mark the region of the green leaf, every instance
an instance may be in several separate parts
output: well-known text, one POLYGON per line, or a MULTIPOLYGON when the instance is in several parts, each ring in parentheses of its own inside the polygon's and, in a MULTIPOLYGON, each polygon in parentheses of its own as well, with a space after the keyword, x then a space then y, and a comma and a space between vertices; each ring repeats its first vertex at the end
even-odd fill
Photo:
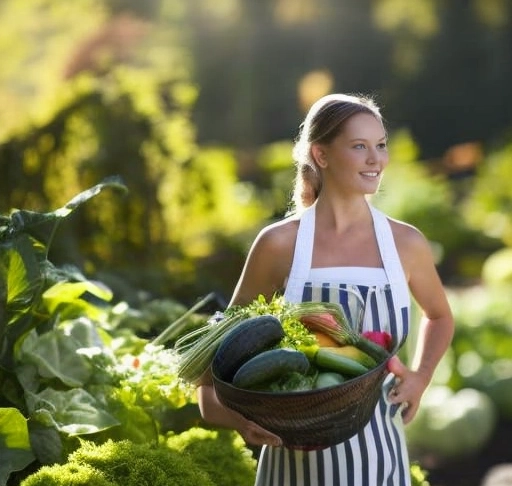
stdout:
POLYGON ((33 364, 27 363, 20 363, 16 368, 16 376, 20 385, 22 386, 25 392, 37 393, 40 386, 40 377, 38 373, 37 366, 33 364))
POLYGON ((81 205, 100 193, 103 189, 110 188, 115 189, 126 194, 127 189, 119 177, 113 176, 96 185, 91 188, 80 193, 69 201, 63 206, 52 212, 43 213, 26 210, 16 210, 11 215, 11 233, 25 233, 31 235, 38 241, 49 246, 54 234, 59 221, 67 216, 81 205))
POLYGON ((42 464, 52 464, 61 462, 65 459, 63 451, 63 441, 61 435, 55 427, 54 422, 50 427, 38 421, 32 420, 29 423, 30 438, 34 454, 39 462, 42 464))
POLYGON ((0 342, 0 365, 8 370, 14 371, 16 367, 16 363, 14 357, 23 342, 20 338, 28 333, 32 329, 33 329, 38 321, 34 317, 32 313, 21 314, 21 315, 7 327, 0 342))
POLYGON ((15 311, 20 312, 25 312, 29 309, 33 302, 35 290, 39 287, 41 281, 40 268, 34 254, 33 250, 29 247, 30 243, 22 239, 18 239, 16 247, 8 249, 3 256, 7 264, 7 276, 7 304, 10 308, 10 315, 15 311))
POLYGON ((81 345, 64 333, 63 329, 58 328, 38 336, 34 333, 27 337, 24 341, 21 347, 21 354, 20 359, 27 363, 31 363, 37 366, 39 374, 44 378, 57 378, 70 387, 79 387, 84 385, 90 377, 91 371, 91 367, 87 358, 76 351, 82 347, 81 345))
POLYGON ((16 408, 0 408, 0 456, 2 460, 0 462, 0 485, 5 485, 11 473, 23 469, 36 459, 32 452, 29 437, 26 418, 16 408))
POLYGON ((100 183, 87 190, 82 192, 73 198, 64 206, 60 208, 53 213, 58 217, 65 217, 81 205, 97 195, 104 189, 107 188, 115 189, 123 193, 127 193, 127 187, 122 182, 121 178, 117 176, 113 176, 105 179, 100 183))
POLYGON ((14 360, 13 356, 18 346, 17 341, 38 323, 33 317, 31 310, 37 303, 43 280, 42 277, 38 251, 33 247, 33 243, 27 235, 19 235, 11 240, 0 245, 0 326, 0 362, 5 369, 12 369, 14 365, 14 360))
MULTIPOLYGON (((66 391, 60 391, 49 388, 47 388, 36 396, 43 409, 49 411, 58 430, 71 436, 90 434, 102 431, 120 424, 118 420, 105 410, 101 403, 84 389, 74 389, 66 391)), ((34 410, 36 415, 40 411, 34 410)))
POLYGON ((92 319, 99 320, 110 310, 105 308, 107 304, 112 298, 112 292, 105 287, 91 281, 82 281, 80 282, 59 282, 54 285, 45 291, 42 297, 46 307, 51 314, 59 313, 60 319, 69 319, 81 316, 86 316, 92 319))

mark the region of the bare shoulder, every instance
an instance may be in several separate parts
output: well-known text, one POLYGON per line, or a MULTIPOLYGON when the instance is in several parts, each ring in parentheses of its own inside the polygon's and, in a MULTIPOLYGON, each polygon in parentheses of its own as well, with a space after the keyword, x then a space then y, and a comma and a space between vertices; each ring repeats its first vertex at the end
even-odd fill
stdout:
POLYGON ((398 252, 406 273, 410 273, 412 269, 422 262, 427 263, 433 262, 433 257, 431 245, 426 237, 419 229, 412 225, 392 218, 388 218, 390 223, 398 252))
POLYGON ((262 229, 257 236, 254 242, 252 250, 252 259, 266 266, 272 266, 276 272, 288 274, 293 258, 299 223, 298 219, 294 217, 290 217, 271 224, 262 229))
POLYGON ((296 216, 292 216, 271 224, 263 228, 258 235, 256 239, 257 244, 268 250, 287 253, 294 248, 298 230, 299 220, 296 216))
POLYGON ((264 227, 256 237, 250 250, 242 273, 233 295, 231 303, 245 305, 261 294, 268 298, 283 289, 292 264, 299 221, 296 217, 290 217, 264 227))
POLYGON ((425 245, 428 245, 428 241, 421 231, 413 225, 394 219, 388 217, 396 243, 404 248, 411 247, 417 249, 425 245))

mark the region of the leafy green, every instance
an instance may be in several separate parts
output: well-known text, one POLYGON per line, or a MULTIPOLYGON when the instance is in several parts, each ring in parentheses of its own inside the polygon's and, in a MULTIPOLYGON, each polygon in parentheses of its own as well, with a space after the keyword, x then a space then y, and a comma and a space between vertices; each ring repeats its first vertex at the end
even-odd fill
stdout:
POLYGON ((317 372, 315 371, 314 373, 305 375, 297 372, 292 372, 284 374, 278 379, 265 385, 264 389, 273 392, 302 391, 313 389, 317 372))

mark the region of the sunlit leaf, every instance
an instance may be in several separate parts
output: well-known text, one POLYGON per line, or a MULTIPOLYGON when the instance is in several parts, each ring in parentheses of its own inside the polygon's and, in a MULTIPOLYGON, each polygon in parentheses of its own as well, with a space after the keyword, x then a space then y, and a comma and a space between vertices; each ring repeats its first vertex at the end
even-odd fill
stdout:
POLYGON ((102 183, 100 183, 89 189, 82 192, 73 198, 62 207, 53 212, 58 217, 65 217, 81 205, 97 195, 103 190, 108 188, 117 190, 123 193, 127 193, 127 187, 122 182, 120 177, 113 176, 105 179, 102 183))
POLYGON ((34 296, 34 292, 40 282, 39 275, 39 266, 32 252, 26 251, 23 256, 18 249, 12 248, 6 252, 5 257, 8 261, 7 286, 7 304, 13 310, 24 310, 29 308, 32 303, 34 296))
POLYGON ((45 305, 48 309, 50 313, 54 313, 62 306, 76 305, 82 310, 87 309, 91 310, 92 314, 98 315, 97 307, 94 305, 103 306, 112 299, 112 292, 107 288, 91 281, 82 281, 80 282, 59 282, 54 285, 45 291, 42 297, 45 305), (88 297, 92 301, 92 305, 87 302, 88 297), (97 297, 93 299, 87 295, 97 297))
POLYGON ((32 453, 27 426, 27 420, 17 408, 0 408, 0 484, 6 484, 9 477, 12 472, 22 470, 36 459, 32 453))

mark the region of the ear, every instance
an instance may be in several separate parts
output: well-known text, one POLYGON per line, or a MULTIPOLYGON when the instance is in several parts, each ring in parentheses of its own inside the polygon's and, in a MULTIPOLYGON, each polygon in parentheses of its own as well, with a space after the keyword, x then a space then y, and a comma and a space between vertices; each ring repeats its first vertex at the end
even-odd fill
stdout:
POLYGON ((327 163, 325 150, 323 146, 319 144, 313 144, 311 147, 311 152, 313 160, 317 165, 319 168, 323 168, 327 167, 327 163))

